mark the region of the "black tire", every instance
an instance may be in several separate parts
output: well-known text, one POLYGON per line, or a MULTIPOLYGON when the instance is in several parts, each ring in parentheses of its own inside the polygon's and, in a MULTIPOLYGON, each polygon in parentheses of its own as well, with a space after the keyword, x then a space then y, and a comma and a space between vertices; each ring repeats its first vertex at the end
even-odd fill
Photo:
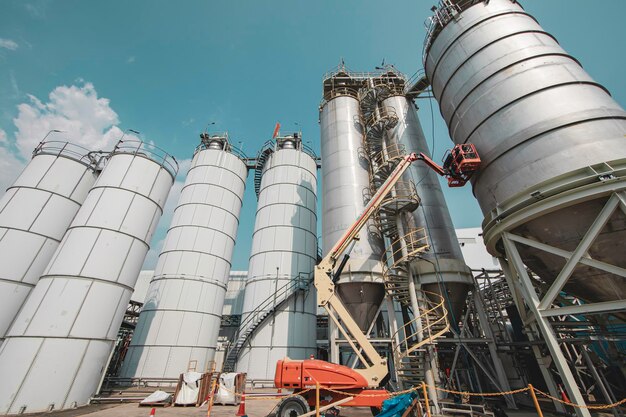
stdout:
POLYGON ((307 402, 301 395, 297 395, 285 399, 280 402, 276 416, 277 417, 296 417, 304 414, 309 411, 309 407, 307 402))
POLYGON ((380 407, 370 406, 370 410, 373 417, 375 417, 381 412, 381 408, 380 407))

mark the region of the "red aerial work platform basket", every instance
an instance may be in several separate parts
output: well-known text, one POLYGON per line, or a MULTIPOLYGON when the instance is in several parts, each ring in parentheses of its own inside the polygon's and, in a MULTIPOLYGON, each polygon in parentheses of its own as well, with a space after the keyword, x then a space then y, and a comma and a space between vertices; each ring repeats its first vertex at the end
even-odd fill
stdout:
POLYGON ((473 173, 479 169, 481 162, 481 160, 474 145, 470 143, 456 145, 450 152, 450 153, 445 160, 444 169, 450 174, 448 177, 448 185, 451 187, 457 187, 462 186, 469 180, 473 173))

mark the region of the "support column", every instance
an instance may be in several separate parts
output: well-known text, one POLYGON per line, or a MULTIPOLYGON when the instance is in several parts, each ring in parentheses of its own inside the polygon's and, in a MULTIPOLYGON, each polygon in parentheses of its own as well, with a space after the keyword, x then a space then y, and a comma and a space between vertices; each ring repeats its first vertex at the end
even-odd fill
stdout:
MULTIPOLYGON (((504 233, 502 237, 508 259, 510 260, 518 278, 526 303, 534 315, 535 321, 551 354, 571 400, 576 403, 583 405, 585 402, 564 356, 561 350, 555 335, 548 320, 542 316, 539 307, 540 302, 518 251, 514 243, 508 238, 508 233, 504 233)), ((579 417, 591 417, 589 410, 581 408, 575 408, 576 415, 579 417)))
MULTIPOLYGON (((475 290, 473 293, 475 312, 476 311, 484 333, 485 338, 488 340, 488 346, 493 366, 495 370, 500 389, 504 391, 510 391, 511 389, 501 360, 496 348, 494 335, 490 326, 488 318, 485 312, 478 292, 475 290)), ((513 396, 509 395, 504 396, 508 408, 517 409, 513 396)))
MULTIPOLYGON (((543 356, 540 347, 531 343, 536 340, 535 334, 540 334, 538 329, 532 324, 530 324, 530 330, 527 335, 531 344, 531 349, 535 358, 539 365, 539 368, 548 389, 548 393, 554 397, 558 397, 559 393, 552 374, 549 370, 551 363, 551 358, 543 356)), ((500 264, 504 273, 505 280, 506 280, 513 297, 513 299, 523 321, 527 321, 527 315, 524 306, 523 298, 521 298, 519 286, 507 261, 502 258, 498 258, 500 264)), ((553 401, 556 411, 560 413, 566 413, 566 409, 562 403, 553 401)))

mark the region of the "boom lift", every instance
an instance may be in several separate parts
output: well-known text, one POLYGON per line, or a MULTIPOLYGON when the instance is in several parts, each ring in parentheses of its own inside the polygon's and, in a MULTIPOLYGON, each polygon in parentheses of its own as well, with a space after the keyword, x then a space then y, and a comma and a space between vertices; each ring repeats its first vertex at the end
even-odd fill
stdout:
MULTIPOLYGON (((341 406, 360 406, 380 408, 383 401, 390 397, 390 393, 382 387, 388 376, 387 360, 380 355, 354 320, 335 291, 335 284, 339 277, 349 258, 349 249, 356 242, 359 233, 366 223, 378 209, 384 199, 411 164, 417 160, 422 160, 439 174, 447 176, 452 186, 459 186, 467 181, 470 170, 467 164, 463 164, 464 154, 452 150, 452 160, 443 169, 425 155, 412 153, 404 157, 375 194, 354 223, 315 268, 314 275, 314 282, 317 292, 318 305, 324 307, 333 322, 356 354, 363 367, 356 369, 315 359, 295 360, 285 358, 277 362, 274 382, 277 388, 293 389, 297 395, 286 398, 279 405, 277 417, 292 417, 306 413, 309 406, 315 406, 315 392, 316 384, 320 384, 321 406, 344 400, 341 406)), ((478 158, 474 146, 470 145, 474 155, 478 158)), ((471 173, 479 166, 475 165, 471 173)))
POLYGON ((457 145, 451 150, 446 153, 443 167, 436 164, 433 160, 423 153, 417 155, 418 159, 423 161, 438 174, 447 178, 449 187, 460 187, 466 184, 476 170, 479 168, 481 161, 474 145, 469 143, 466 143, 457 145))

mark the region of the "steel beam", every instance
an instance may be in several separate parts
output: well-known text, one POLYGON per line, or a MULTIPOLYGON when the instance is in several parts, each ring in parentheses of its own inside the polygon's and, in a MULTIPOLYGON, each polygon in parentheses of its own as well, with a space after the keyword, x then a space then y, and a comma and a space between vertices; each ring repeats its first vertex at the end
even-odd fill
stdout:
POLYGON ((622 311, 626 310, 626 300, 615 300, 617 301, 598 302, 587 304, 553 308, 539 311, 543 317, 549 317, 565 315, 587 314, 586 315, 598 314, 616 311, 622 311))
MULTIPOLYGON (((561 350, 555 335, 548 320, 541 316, 538 306, 540 302, 531 281, 521 257, 514 243, 505 231, 502 236, 502 240, 504 245, 506 254, 514 269, 517 277, 524 293, 526 304, 535 315, 537 325, 542 334, 565 386, 571 400, 577 404, 584 405, 585 402, 577 385, 574 377, 561 350)), ((581 408, 575 408, 576 415, 579 417, 591 417, 589 410, 581 408)))
MULTIPOLYGON (((510 233, 508 238, 518 243, 541 250, 548 253, 559 256, 566 259, 570 259, 574 253, 548 245, 544 243, 533 240, 517 235, 510 233)), ((626 277, 626 269, 600 261, 586 257, 582 257, 579 261, 579 263, 605 271, 619 276, 626 277)))
POLYGON ((569 279, 579 261, 586 253, 608 221, 610 217, 618 206, 619 200, 617 196, 613 195, 607 202, 604 207, 588 229, 570 258, 568 260, 536 308, 543 310, 549 307, 556 298, 563 287, 569 279))

